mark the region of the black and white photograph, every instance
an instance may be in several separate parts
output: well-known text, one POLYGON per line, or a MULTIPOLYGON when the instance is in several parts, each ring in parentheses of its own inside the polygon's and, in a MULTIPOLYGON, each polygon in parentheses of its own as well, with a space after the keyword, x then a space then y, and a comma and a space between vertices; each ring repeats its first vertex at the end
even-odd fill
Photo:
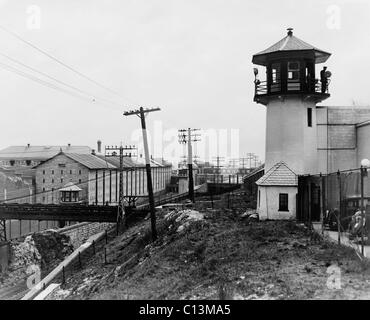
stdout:
POLYGON ((132 301, 133 319, 214 317, 236 319, 236 311, 257 300, 369 300, 370 296, 370 95, 368 73, 370 69, 370 0, 364 0, 196 0, 0 0, 0 300, 44 300, 56 302, 98 300, 132 301))

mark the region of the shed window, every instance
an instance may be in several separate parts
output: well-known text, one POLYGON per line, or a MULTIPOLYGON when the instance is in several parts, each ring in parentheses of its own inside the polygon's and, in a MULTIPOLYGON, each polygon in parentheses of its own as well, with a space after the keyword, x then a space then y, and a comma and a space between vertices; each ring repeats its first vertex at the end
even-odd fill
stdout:
POLYGON ((279 211, 289 211, 288 208, 288 194, 286 193, 280 193, 279 196, 279 211))

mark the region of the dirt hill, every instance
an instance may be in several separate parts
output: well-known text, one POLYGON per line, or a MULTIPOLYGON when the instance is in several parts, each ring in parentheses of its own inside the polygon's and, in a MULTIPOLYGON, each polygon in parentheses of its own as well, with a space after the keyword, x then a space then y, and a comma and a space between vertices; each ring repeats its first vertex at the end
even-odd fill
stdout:
POLYGON ((225 201, 221 201, 212 209, 205 209, 203 204, 198 204, 194 209, 168 212, 162 211, 157 212, 159 237, 155 243, 151 242, 149 220, 139 223, 108 245, 108 264, 104 264, 102 255, 95 257, 88 263, 89 267, 75 274, 64 287, 53 295, 50 299, 310 299, 333 298, 368 298, 370 274, 367 262, 362 262, 351 248, 341 247, 310 232, 305 226, 292 221, 278 221, 248 222, 240 216, 247 205, 240 196, 237 209, 228 209, 225 201), (338 269, 340 282, 332 283, 334 269, 338 280, 338 269))

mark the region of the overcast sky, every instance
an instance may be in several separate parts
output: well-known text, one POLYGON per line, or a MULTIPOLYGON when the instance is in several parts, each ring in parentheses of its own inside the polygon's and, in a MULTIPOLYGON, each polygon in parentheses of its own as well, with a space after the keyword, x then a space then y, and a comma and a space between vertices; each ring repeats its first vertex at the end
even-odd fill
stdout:
MULTIPOLYGON (((76 97, 44 86, 0 68, 1 148, 11 145, 52 145, 67 144, 95 146, 97 138, 105 144, 130 144, 134 129, 138 128, 139 121, 137 117, 126 118, 121 115, 124 110, 135 108, 139 104, 149 107, 161 107, 163 111, 151 114, 148 118, 148 128, 153 131, 153 123, 162 120, 163 130, 191 127, 216 130, 225 129, 239 129, 240 141, 240 157, 251 151, 263 158, 265 145, 265 106, 253 103, 253 74, 252 55, 268 47, 285 36, 287 27, 293 27, 296 37, 333 54, 326 64, 333 75, 330 90, 332 96, 324 103, 328 105, 370 105, 370 95, 368 75, 370 71, 369 51, 370 47, 370 1, 321 1, 171 0, 76 0, 12 1, 0 0, 0 25, 16 33, 84 74, 119 93, 121 97, 99 87, 65 68, 0 29, 0 54, 5 54, 93 95, 117 103, 107 105, 76 97), (41 9, 40 29, 33 18, 32 4, 41 9)), ((1 55, 0 63, 17 66, 1 55)))

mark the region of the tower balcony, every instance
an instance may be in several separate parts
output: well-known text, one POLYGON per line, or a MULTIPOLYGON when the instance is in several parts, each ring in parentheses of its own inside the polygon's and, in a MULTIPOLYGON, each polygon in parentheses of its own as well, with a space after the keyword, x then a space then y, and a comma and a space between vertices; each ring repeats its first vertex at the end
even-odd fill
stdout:
POLYGON ((255 80, 255 88, 254 101, 262 104, 267 105, 270 100, 276 98, 281 99, 289 97, 300 97, 305 100, 311 100, 318 103, 330 97, 329 91, 329 87, 330 79, 328 79, 328 83, 324 84, 318 79, 314 79, 314 80, 301 83, 303 82, 295 81, 297 82, 275 81, 272 83, 268 83, 268 81, 255 80))

